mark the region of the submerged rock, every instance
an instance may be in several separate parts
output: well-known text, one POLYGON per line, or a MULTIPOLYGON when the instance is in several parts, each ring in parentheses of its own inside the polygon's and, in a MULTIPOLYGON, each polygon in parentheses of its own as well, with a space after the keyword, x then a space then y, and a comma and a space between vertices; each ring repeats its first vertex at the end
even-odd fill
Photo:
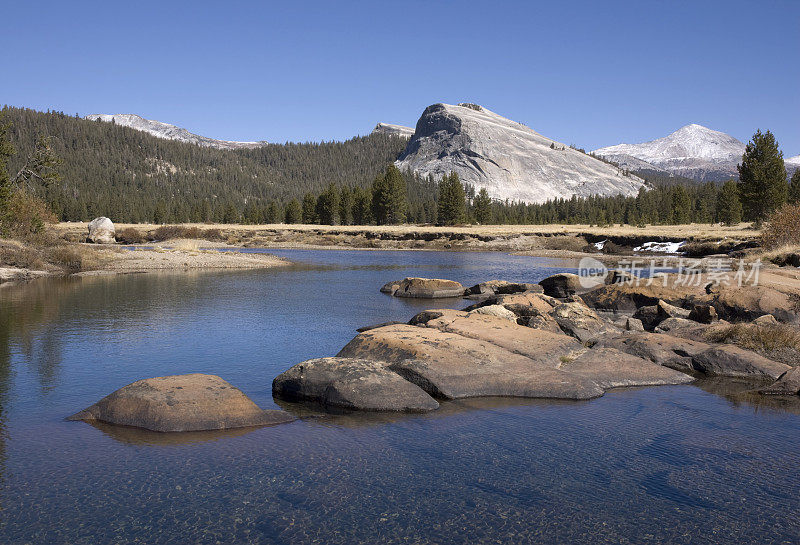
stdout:
POLYGON ((89 242, 107 244, 112 244, 116 242, 115 235, 115 228, 113 223, 108 217, 98 217, 88 223, 88 235, 87 239, 89 242))
POLYGON ((307 400, 316 401, 331 407, 375 411, 401 411, 420 412, 434 410, 440 405, 423 390, 390 370, 384 362, 362 359, 329 357, 309 360, 299 363, 278 376, 273 382, 272 388, 274 396, 288 400, 307 400))
POLYGON ((137 427, 160 432, 175 432, 213 430, 284 423, 294 420, 289 414, 279 410, 262 410, 237 388, 215 375, 199 374, 188 374, 151 378, 137 381, 117 390, 86 409, 71 416, 68 420, 97 420, 113 424, 137 427))
POLYGON ((590 378, 603 388, 682 384, 692 382, 694 378, 679 371, 667 368, 640 357, 635 356, 610 348, 597 348, 585 352, 573 360, 565 362, 560 368, 590 378))
POLYGON ((761 393, 769 395, 800 395, 800 365, 785 372, 777 381, 768 387, 761 390, 761 393))
POLYGON ((390 282, 386 284, 381 288, 381 292, 390 294, 396 297, 415 298, 437 298, 462 297, 464 293, 464 287, 459 283, 451 280, 410 277, 400 281, 390 282))

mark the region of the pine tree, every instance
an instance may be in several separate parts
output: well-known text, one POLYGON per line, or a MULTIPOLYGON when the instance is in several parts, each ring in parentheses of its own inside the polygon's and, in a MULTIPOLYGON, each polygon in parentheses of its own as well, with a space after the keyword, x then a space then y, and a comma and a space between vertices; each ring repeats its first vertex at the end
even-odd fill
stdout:
POLYGON ((302 207, 297 199, 293 199, 286 205, 285 216, 285 224, 293 224, 300 223, 302 219, 302 207))
POLYGON ((331 183, 317 198, 316 209, 316 217, 320 224, 335 225, 338 211, 339 199, 338 189, 335 184, 331 183))
POLYGON ((742 158, 742 163, 738 165, 740 198, 743 206, 745 219, 752 221, 759 222, 764 220, 787 200, 788 190, 783 154, 779 149, 778 144, 771 132, 767 131, 762 134, 759 128, 747 145, 742 158))
POLYGON ((281 222, 282 216, 280 208, 276 201, 272 200, 269 204, 266 210, 265 218, 267 222, 273 224, 281 222))
POLYGON ((12 195, 12 184, 7 170, 9 159, 14 155, 15 151, 14 147, 11 142, 9 136, 10 124, 6 123, 0 118, 0 222, 2 220, 12 195))
POLYGON ((717 198, 716 209, 716 217, 718 221, 727 225, 737 225, 741 222, 742 214, 742 205, 739 196, 739 184, 732 180, 730 180, 724 183, 717 198))
POLYGON ((408 206, 405 180, 399 170, 393 163, 387 167, 385 174, 378 176, 373 183, 372 190, 372 213, 375 220, 379 225, 386 224, 398 224, 405 221, 408 206))
POLYGON ((361 188, 357 187, 353 189, 353 204, 352 208, 353 224, 356 225, 366 225, 370 223, 371 219, 371 206, 372 200, 371 193, 361 188))
POLYGON ((792 175, 788 193, 788 201, 792 204, 800 204, 800 167, 792 175))
POLYGON ((352 210, 353 206, 353 194, 351 190, 348 186, 344 186, 341 190, 339 197, 339 209, 338 211, 339 221, 341 225, 349 225, 353 223, 353 214, 352 210))
POLYGON ((316 208, 317 200, 312 193, 306 193, 303 199, 302 206, 302 223, 307 224, 312 224, 317 222, 316 214, 316 208))
POLYGON ((679 185, 674 188, 672 195, 672 223, 677 225, 690 223, 691 219, 691 201, 685 186, 679 185))
POLYGON ((492 219, 491 201, 488 192, 485 188, 481 188, 474 200, 475 217, 477 222, 482 225, 486 225, 491 223, 492 219))
POLYGON ((437 207, 437 223, 440 225, 456 225, 466 222, 466 201, 464 188, 456 172, 452 172, 448 175, 443 176, 439 183, 439 193, 437 207))

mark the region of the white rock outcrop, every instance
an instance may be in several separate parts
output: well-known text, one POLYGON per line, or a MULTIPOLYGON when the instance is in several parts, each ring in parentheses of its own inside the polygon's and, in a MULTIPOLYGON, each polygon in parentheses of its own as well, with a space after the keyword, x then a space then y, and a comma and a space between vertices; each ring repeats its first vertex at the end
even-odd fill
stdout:
POLYGON ((486 188, 492 198, 538 203, 558 198, 569 198, 574 195, 585 197, 593 195, 635 195, 645 182, 634 175, 626 176, 620 169, 539 134, 523 124, 515 122, 475 104, 435 104, 425 109, 417 124, 414 135, 396 163, 400 169, 409 169, 423 175, 432 174, 437 179, 454 170, 463 181, 474 185, 477 189, 486 188))
POLYGON ((105 244, 112 244, 116 242, 115 235, 115 228, 113 223, 108 217, 97 217, 88 224, 88 234, 87 239, 89 242, 105 244))

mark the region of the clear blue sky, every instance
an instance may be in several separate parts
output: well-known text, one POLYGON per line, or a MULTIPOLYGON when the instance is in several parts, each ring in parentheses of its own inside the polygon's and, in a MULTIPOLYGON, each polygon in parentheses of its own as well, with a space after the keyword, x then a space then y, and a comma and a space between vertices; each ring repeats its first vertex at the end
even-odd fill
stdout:
POLYGON ((476 102, 556 139, 591 149, 605 145, 654 139, 694 121, 747 141, 757 127, 773 130, 786 156, 800 154, 800 1, 526 2, 375 2, 169 2, 81 2, 69 2, 5 2, 2 11, 0 103, 75 113, 132 113, 182 126, 209 137, 237 140, 297 141, 342 139, 369 132, 377 121, 414 125, 424 107, 435 102, 476 102))

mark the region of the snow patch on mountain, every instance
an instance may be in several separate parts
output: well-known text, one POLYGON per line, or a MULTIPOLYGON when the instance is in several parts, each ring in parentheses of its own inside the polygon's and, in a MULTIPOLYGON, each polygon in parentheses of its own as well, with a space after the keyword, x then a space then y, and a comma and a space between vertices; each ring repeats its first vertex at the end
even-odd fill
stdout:
POLYGON ((371 134, 384 134, 406 138, 410 138, 413 136, 415 129, 413 128, 400 125, 384 123, 378 122, 371 134))
POLYGON ((788 172, 792 173, 796 170, 800 169, 800 154, 789 158, 784 159, 785 167, 788 172))
POLYGON ((253 148, 263 146, 267 142, 245 142, 218 140, 194 134, 183 128, 158 121, 145 119, 135 114, 93 114, 85 116, 85 120, 108 122, 146 132, 157 137, 205 146, 223 149, 230 149, 253 148))
POLYGON ((703 181, 719 181, 739 176, 735 166, 740 162, 746 146, 742 142, 727 134, 696 124, 689 124, 663 138, 637 144, 622 144, 596 149, 593 153, 620 164, 621 167, 636 170, 648 169, 641 162, 651 165, 652 169, 703 181))
POLYGON ((462 181, 487 190, 492 198, 539 203, 558 198, 585 197, 596 195, 635 195, 644 184, 643 180, 633 175, 626 175, 618 168, 544 136, 524 125, 506 118, 477 105, 464 103, 459 105, 435 104, 426 108, 418 122, 413 136, 396 163, 399 168, 439 178, 452 171, 457 172, 462 181))

